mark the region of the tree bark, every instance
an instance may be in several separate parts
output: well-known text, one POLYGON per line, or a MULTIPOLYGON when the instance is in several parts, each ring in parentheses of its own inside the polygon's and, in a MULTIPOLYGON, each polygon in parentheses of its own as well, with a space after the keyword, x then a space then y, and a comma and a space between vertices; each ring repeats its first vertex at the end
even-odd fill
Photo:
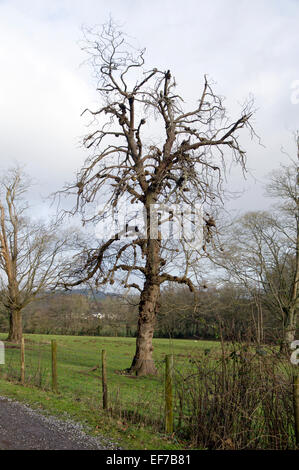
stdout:
POLYGON ((130 372, 135 372, 137 376, 146 375, 156 375, 157 373, 152 354, 153 352, 153 347, 152 342, 156 320, 156 316, 160 291, 160 286, 151 282, 151 280, 146 280, 141 296, 139 307, 139 313, 135 355, 130 368, 130 372))
POLYGON ((297 319, 296 310, 293 308, 288 311, 288 315, 286 321, 284 339, 287 348, 289 348, 291 343, 295 340, 296 329, 297 325, 297 319))
POLYGON ((20 343, 22 338, 22 314, 20 310, 16 310, 12 309, 9 314, 9 334, 7 340, 8 341, 16 343, 20 343))
POLYGON ((136 351, 130 368, 130 372, 135 372, 137 376, 146 375, 156 375, 157 373, 152 354, 153 350, 152 342, 156 320, 156 316, 159 305, 160 289, 160 285, 159 274, 160 266, 161 232, 158 231, 158 238, 151 238, 151 223, 157 222, 151 219, 151 204, 155 203, 155 197, 149 194, 146 205, 147 219, 147 236, 146 259, 146 273, 144 286, 140 297, 139 310, 136 345, 136 351))

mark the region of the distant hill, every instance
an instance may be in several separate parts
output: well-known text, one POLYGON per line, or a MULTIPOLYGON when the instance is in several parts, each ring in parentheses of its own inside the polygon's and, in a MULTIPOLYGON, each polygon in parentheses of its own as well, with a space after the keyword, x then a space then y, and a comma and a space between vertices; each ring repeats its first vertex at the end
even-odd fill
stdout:
POLYGON ((103 299, 107 297, 119 297, 122 295, 110 292, 97 291, 93 291, 87 288, 76 288, 71 290, 66 291, 66 293, 71 294, 78 294, 90 297, 94 297, 97 299, 103 299))

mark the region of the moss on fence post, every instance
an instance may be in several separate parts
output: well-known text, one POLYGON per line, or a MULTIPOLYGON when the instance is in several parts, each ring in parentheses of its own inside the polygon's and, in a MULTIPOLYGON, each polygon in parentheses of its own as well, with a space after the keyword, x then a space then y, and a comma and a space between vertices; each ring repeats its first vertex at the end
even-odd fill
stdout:
POLYGON ((165 380, 165 430, 167 434, 173 434, 173 402, 172 387, 173 365, 173 355, 166 355, 165 380))
POLYGON ((108 407, 108 401, 107 382, 106 362, 106 350, 102 350, 102 393, 103 405, 103 409, 107 409, 108 407))
POLYGON ((52 390, 53 392, 58 393, 58 389, 57 372, 57 344, 56 340, 51 340, 52 361, 52 390))
POLYGON ((21 342, 21 358, 20 356, 21 364, 21 384, 24 385, 25 385, 25 346, 24 337, 22 337, 21 342))

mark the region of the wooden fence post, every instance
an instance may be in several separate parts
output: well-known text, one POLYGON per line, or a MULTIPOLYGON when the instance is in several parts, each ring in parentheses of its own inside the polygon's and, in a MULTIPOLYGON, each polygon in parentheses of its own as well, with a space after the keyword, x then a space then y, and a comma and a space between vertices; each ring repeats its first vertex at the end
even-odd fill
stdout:
POLYGON ((165 430, 167 434, 173 434, 173 402, 172 387, 173 365, 173 355, 166 355, 165 382, 165 430))
POLYGON ((25 346, 24 337, 22 337, 21 342, 21 384, 24 385, 25 383, 25 346))
POLYGON ((56 340, 51 340, 52 361, 52 390, 53 392, 58 393, 57 373, 57 344, 56 340))
POLYGON ((295 426, 296 444, 299 448, 299 377, 298 373, 293 376, 293 398, 294 408, 295 426))
POLYGON ((107 409, 108 407, 108 400, 107 385, 107 381, 106 362, 106 350, 102 350, 102 393, 103 405, 103 409, 107 409))

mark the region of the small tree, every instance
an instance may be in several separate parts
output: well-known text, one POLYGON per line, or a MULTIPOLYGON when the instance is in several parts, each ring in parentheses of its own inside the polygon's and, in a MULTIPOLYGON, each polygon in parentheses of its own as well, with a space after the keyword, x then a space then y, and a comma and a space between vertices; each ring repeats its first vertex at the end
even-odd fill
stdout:
POLYGON ((2 290, 1 301, 9 316, 9 328, 8 341, 19 343, 22 337, 22 309, 36 298, 42 291, 54 286, 57 282, 57 277, 62 268, 62 253, 66 246, 67 238, 58 232, 57 224, 46 224, 32 221, 25 215, 28 207, 24 199, 29 183, 28 178, 18 167, 8 171, 0 183, 0 263, 2 290))
MULTIPOLYGON (((297 323, 299 295, 299 222, 298 163, 294 161, 288 166, 281 165, 280 169, 272 172, 266 189, 267 195, 276 199, 276 203, 271 211, 260 211, 247 213, 231 224, 223 240, 222 247, 222 252, 218 251, 216 255, 218 264, 225 268, 230 278, 245 286, 248 291, 274 315, 281 320, 282 328, 282 342, 285 346, 290 344, 295 338, 297 323), (234 241, 232 246, 232 232, 234 241)), ((299 157, 299 140, 297 136, 296 143, 299 157)))
MULTIPOLYGON (((184 204, 185 208, 197 205, 214 205, 221 193, 221 183, 226 157, 226 150, 231 151, 236 161, 244 168, 245 162, 245 152, 240 147, 238 140, 238 131, 249 124, 250 112, 246 105, 239 118, 229 122, 221 98, 214 93, 206 77, 198 100, 194 108, 186 109, 183 99, 178 93, 176 81, 169 70, 165 71, 154 68, 147 70, 144 66, 144 50, 138 51, 125 42, 125 36, 110 23, 103 26, 102 32, 87 30, 85 47, 97 77, 101 106, 96 110, 84 110, 93 117, 96 126, 84 139, 85 147, 93 152, 78 175, 77 181, 65 189, 69 192, 75 190, 77 194, 77 204, 75 210, 81 212, 84 222, 103 220, 109 211, 119 209, 122 202, 141 205, 144 214, 146 230, 142 233, 134 225, 130 232, 131 240, 125 237, 121 240, 122 233, 116 231, 99 246, 86 248, 78 259, 80 267, 72 271, 73 280, 65 280, 66 284, 76 285, 93 278, 97 284, 114 283, 117 278, 127 288, 133 287, 140 291, 139 313, 136 352, 130 369, 139 375, 156 374, 152 354, 153 350, 152 341, 159 304, 160 287, 163 282, 174 282, 187 285, 191 291, 195 289, 190 274, 190 249, 183 243, 184 255, 179 260, 179 268, 174 269, 173 262, 179 248, 177 244, 164 243, 159 226, 154 237, 151 232, 154 221, 152 209, 155 204, 184 204), (105 209, 95 215, 88 210, 91 204, 97 201, 105 205, 105 209)), ((209 239, 214 222, 210 214, 204 213, 205 238, 209 239)))
POLYGON ((284 333, 284 341, 288 346, 294 340, 297 327, 298 312, 299 306, 299 133, 297 133, 295 139, 297 154, 297 160, 292 160, 291 164, 287 166, 283 166, 278 170, 272 172, 269 183, 267 186, 267 193, 270 197, 275 198, 278 204, 275 208, 277 229, 281 236, 283 249, 287 249, 283 264, 287 267, 288 272, 286 276, 283 270, 278 271, 277 276, 281 273, 286 277, 288 281, 285 289, 287 293, 286 297, 287 301, 282 302, 284 333))

